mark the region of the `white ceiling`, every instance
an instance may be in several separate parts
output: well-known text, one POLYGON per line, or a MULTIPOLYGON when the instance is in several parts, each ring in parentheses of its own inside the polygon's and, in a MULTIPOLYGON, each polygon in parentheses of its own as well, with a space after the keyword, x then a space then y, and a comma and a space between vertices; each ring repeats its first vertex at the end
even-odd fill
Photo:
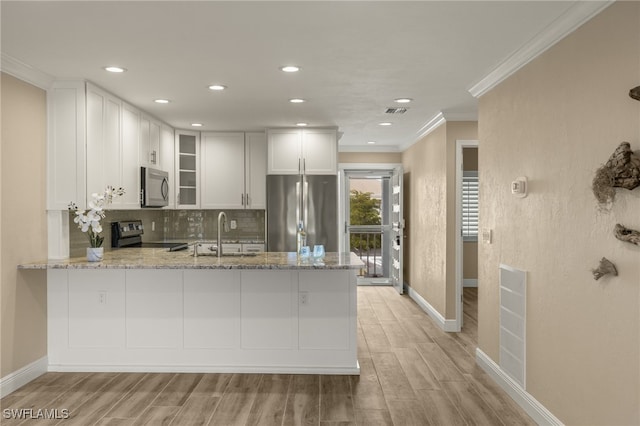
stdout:
POLYGON ((177 128, 192 129, 191 123, 203 122, 202 130, 260 130, 271 127, 289 127, 301 121, 313 126, 337 126, 342 134, 340 150, 399 150, 416 141, 428 123, 441 112, 448 119, 476 119, 478 101, 468 91, 504 62, 553 31, 564 36, 569 15, 584 5, 574 1, 469 1, 355 2, 337 1, 233 2, 137 1, 19 2, 1 1, 1 43, 4 65, 9 57, 57 79, 87 79, 177 128), (394 98, 413 98, 405 115, 384 114, 387 107, 395 107, 394 98), (110 74, 101 68, 108 65, 118 65, 129 69, 125 74, 110 74), (296 74, 285 74, 278 67, 292 63, 303 68, 296 74), (206 87, 216 82, 229 87, 224 92, 212 92, 206 87), (302 105, 287 102, 294 96, 308 100, 302 105), (159 105, 152 101, 158 98, 171 99, 171 104, 159 105), (393 122, 391 127, 378 126, 383 121, 393 122))

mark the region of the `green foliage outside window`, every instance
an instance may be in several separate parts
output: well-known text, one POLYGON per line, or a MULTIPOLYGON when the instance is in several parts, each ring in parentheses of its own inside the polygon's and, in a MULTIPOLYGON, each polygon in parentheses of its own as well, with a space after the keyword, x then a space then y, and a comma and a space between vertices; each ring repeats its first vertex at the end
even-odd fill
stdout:
MULTIPOLYGON (((381 225, 381 218, 380 214, 381 200, 371 198, 372 192, 362 192, 355 190, 350 190, 350 221, 351 225, 381 225)), ((381 235, 377 234, 370 234, 367 240, 367 234, 356 234, 351 235, 350 240, 351 248, 358 251, 362 250, 380 248, 381 246, 381 235)))

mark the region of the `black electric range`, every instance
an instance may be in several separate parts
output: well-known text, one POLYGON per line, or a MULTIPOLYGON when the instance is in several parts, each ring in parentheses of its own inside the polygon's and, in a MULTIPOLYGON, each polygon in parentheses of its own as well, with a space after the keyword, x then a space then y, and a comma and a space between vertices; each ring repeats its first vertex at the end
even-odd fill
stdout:
POLYGON ((141 220, 130 220, 128 221, 111 222, 111 234, 112 242, 111 246, 114 248, 137 247, 150 248, 168 248, 168 251, 176 251, 188 249, 188 243, 184 242, 142 242, 142 236, 144 232, 143 225, 141 220))

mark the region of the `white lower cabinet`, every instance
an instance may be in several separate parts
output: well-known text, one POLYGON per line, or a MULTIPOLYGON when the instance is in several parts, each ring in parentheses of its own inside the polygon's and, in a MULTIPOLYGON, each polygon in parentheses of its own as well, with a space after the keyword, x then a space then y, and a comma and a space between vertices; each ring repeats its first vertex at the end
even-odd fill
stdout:
POLYGON ((243 349, 278 349, 291 350, 297 342, 297 273, 286 271, 272 271, 267 274, 260 271, 244 271, 241 286, 241 296, 242 326, 241 332, 243 349))
POLYGON ((125 299, 126 307, 126 348, 182 348, 183 314, 182 300, 183 294, 182 272, 178 270, 126 270, 126 295, 125 299))
POLYGON ((344 271, 300 271, 299 284, 300 298, 305 298, 306 303, 300 303, 299 320, 299 349, 325 349, 348 350, 350 342, 349 330, 350 314, 350 299, 344 295, 344 271))
POLYGON ((184 275, 184 349, 225 349, 238 348, 240 344, 240 314, 241 310, 240 295, 240 271, 185 270, 184 275))
POLYGON ((178 269, 49 269, 47 275, 48 357, 50 371, 260 372, 266 373, 359 374, 357 361, 356 284, 355 270, 313 271, 296 270, 178 269))

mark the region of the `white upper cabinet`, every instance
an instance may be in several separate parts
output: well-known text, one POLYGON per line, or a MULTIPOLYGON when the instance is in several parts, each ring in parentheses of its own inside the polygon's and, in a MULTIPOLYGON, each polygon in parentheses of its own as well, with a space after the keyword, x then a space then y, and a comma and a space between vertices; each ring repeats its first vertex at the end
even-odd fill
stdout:
POLYGON ((159 168, 160 162, 160 152, 161 130, 162 124, 156 120, 143 114, 140 121, 140 165, 142 166, 154 168, 159 168))
POLYGON ((139 153, 140 122, 141 112, 134 107, 123 102, 122 113, 122 156, 121 160, 122 170, 122 186, 126 192, 123 196, 114 200, 114 205, 118 205, 127 208, 140 208, 140 176, 139 153))
POLYGON ((201 207, 205 209, 264 209, 266 205, 266 138, 264 133, 220 132, 207 132, 201 134, 201 207))
MULTIPOLYGON (((47 208, 51 210, 66 210, 69 203, 74 202, 81 208, 85 207, 92 193, 101 193, 106 186, 121 187, 125 189, 125 195, 114 199, 110 209, 140 209, 140 166, 158 167, 162 130, 162 123, 145 115, 139 110, 91 83, 80 81, 68 82, 54 82, 48 93, 48 177, 47 208), (144 148, 140 147, 143 140, 144 148)), ((166 132, 173 134, 173 130, 169 128, 166 132)), ((172 145, 170 157, 174 158, 172 145)), ((169 170, 173 170, 172 160, 169 170)))
POLYGON ((268 174, 300 174, 301 170, 301 157, 302 133, 300 129, 273 129, 268 131, 267 135, 268 139, 268 174))
POLYGON ((245 204, 244 133, 201 133, 201 163, 202 167, 201 180, 201 193, 202 209, 243 209, 245 204))
POLYGON ((268 174, 337 174, 337 133, 335 129, 269 129, 268 134, 268 174))
POLYGON ((335 129, 302 129, 302 163, 303 172, 310 175, 317 174, 327 174, 332 175, 337 173, 337 133, 335 129))
POLYGON ((169 180, 169 184, 168 209, 174 209, 176 206, 177 197, 176 196, 176 182, 173 176, 175 168, 175 135, 174 129, 162 123, 160 130, 159 167, 160 169, 168 172, 171 177, 169 180))
POLYGON ((267 164, 267 147, 266 134, 263 132, 249 132, 245 134, 245 189, 246 193, 245 198, 245 207, 251 209, 266 209, 266 186, 267 164))
POLYGON ((110 209, 132 209, 139 208, 138 130, 139 126, 139 112, 116 97, 91 84, 87 83, 86 97, 87 161, 87 194, 88 200, 92 193, 101 193, 106 186, 121 187, 125 189, 125 195, 114 199, 110 209))
POLYGON ((53 83, 47 94, 48 135, 47 142, 47 210, 67 210, 69 202, 75 202, 81 209, 86 203, 86 164, 85 83, 76 81, 59 81, 53 83))

